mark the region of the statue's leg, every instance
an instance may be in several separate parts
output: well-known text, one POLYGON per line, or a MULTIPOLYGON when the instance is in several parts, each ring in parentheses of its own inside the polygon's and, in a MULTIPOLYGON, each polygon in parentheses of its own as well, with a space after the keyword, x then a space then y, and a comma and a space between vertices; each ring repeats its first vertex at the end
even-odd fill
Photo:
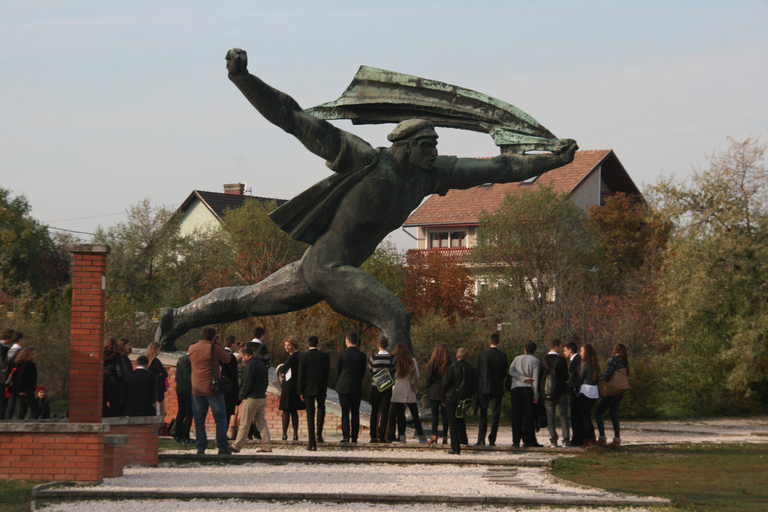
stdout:
POLYGON ((319 302, 322 298, 309 290, 301 275, 300 261, 289 264, 260 282, 250 286, 219 288, 179 309, 163 308, 160 314, 160 322, 155 335, 155 341, 159 342, 166 351, 174 350, 173 341, 193 328, 202 327, 210 324, 231 322, 252 316, 261 316, 279 314, 307 308, 319 302))
POLYGON ((353 319, 369 323, 381 329, 390 342, 390 347, 394 347, 397 343, 403 343, 413 352, 410 336, 410 314, 400 301, 371 275, 353 266, 341 265, 318 267, 307 261, 304 268, 306 280, 312 290, 322 297, 334 310, 353 319))

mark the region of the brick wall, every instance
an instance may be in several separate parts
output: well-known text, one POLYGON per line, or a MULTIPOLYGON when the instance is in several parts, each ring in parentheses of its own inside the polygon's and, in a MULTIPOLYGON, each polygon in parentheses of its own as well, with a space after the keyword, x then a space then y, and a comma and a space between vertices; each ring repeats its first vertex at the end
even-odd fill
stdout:
MULTIPOLYGON (((176 386, 175 376, 176 370, 176 362, 183 353, 177 352, 175 353, 162 353, 159 357, 169 374, 170 386, 165 396, 165 408, 166 412, 165 423, 169 423, 175 418, 178 411, 177 397, 175 392, 176 386)), ((280 393, 271 382, 267 392, 267 410, 266 419, 271 437, 275 439, 280 439, 282 435, 282 413, 279 409, 280 393)), ((326 401, 326 414, 324 428, 324 436, 341 435, 341 426, 340 407, 336 404, 326 401)), ((309 439, 305 411, 299 411, 299 437, 303 440, 309 439)), ((362 439, 368 436, 367 415, 361 413, 361 431, 358 437, 362 439)), ((206 422, 206 431, 212 434, 216 431, 212 415, 209 412, 206 422)), ((134 359, 143 353, 144 349, 138 349, 130 356, 134 359)), ((288 434, 289 439, 292 439, 293 433, 292 427, 289 427, 288 434)), ((192 428, 194 432, 194 422, 192 428)))
POLYGON ((24 479, 47 480, 102 481, 104 475, 105 439, 105 428, 99 424, 46 423, 42 422, 10 422, 0 422, 0 479, 26 480, 24 479))
POLYGON ((160 417, 118 417, 116 418, 104 418, 104 424, 108 426, 110 434, 127 436, 127 443, 124 449, 124 464, 130 466, 153 466, 159 463, 159 449, 158 428, 161 423, 160 417))

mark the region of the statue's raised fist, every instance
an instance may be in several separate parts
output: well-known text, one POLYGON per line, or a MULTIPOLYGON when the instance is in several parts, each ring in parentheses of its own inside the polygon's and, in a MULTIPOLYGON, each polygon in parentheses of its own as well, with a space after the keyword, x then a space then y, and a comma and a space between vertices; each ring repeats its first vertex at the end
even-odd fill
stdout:
POLYGON ((226 66, 229 72, 229 74, 234 75, 242 73, 247 69, 247 54, 244 50, 237 48, 233 48, 226 53, 226 66))

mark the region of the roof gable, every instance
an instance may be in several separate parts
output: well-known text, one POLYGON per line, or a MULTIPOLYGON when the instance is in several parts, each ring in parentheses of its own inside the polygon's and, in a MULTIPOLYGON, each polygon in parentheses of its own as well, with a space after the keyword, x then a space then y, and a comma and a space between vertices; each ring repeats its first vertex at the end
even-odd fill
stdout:
POLYGON ((483 185, 464 190, 451 189, 444 197, 433 193, 420 207, 414 211, 404 224, 405 227, 433 225, 444 225, 477 224, 481 213, 495 211, 499 208, 507 194, 521 194, 535 187, 552 187, 555 191, 571 194, 591 175, 603 166, 602 178, 613 192, 622 191, 632 194, 640 194, 638 190, 615 155, 612 150, 587 150, 576 152, 572 163, 545 173, 531 183, 521 182, 483 185))
POLYGON ((195 199, 199 199, 220 223, 221 222, 227 209, 235 209, 240 207, 248 200, 256 200, 262 202, 266 202, 275 201, 278 207, 287 202, 288 200, 272 198, 215 192, 202 191, 194 190, 182 204, 177 211, 183 214, 195 199))

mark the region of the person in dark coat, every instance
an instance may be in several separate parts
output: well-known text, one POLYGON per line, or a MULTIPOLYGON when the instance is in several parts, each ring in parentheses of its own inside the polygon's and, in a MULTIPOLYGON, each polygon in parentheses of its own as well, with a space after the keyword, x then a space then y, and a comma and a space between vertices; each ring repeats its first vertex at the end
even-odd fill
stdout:
POLYGON ((122 404, 124 401, 122 395, 124 388, 124 382, 125 374, 122 362, 122 358, 117 339, 110 337, 105 340, 104 347, 104 372, 103 401, 103 411, 102 413, 104 417, 115 417, 121 415, 122 404))
POLYGON ((298 394, 296 385, 298 376, 300 355, 298 351, 298 342, 295 337, 290 336, 284 340, 284 347, 289 356, 279 370, 284 379, 282 386, 279 408, 282 412, 282 421, 283 433, 282 440, 287 440, 287 434, 290 421, 293 426, 293 440, 298 442, 298 410, 305 410, 305 405, 298 394))
POLYGON ((125 338, 120 338, 118 341, 118 350, 120 354, 119 365, 118 371, 121 376, 122 387, 119 391, 120 395, 120 412, 117 416, 125 416, 126 393, 125 386, 125 378, 132 372, 134 368, 129 356, 132 352, 132 346, 131 341, 125 338))
POLYGON ((137 364, 136 369, 131 372, 127 375, 125 381, 126 397, 125 414, 128 416, 156 416, 157 412, 154 406, 156 394, 156 380, 155 375, 148 370, 149 360, 144 354, 136 359, 137 364))
POLYGON ((297 391, 301 399, 305 403, 309 437, 309 444, 307 450, 316 451, 316 442, 323 442, 323 430, 325 414, 325 404, 330 367, 330 359, 328 354, 318 349, 319 339, 315 336, 310 336, 307 342, 309 349, 299 356, 297 391), (317 409, 317 423, 315 431, 315 405, 317 409))
POLYGON ((430 402, 432 421, 432 435, 428 443, 431 444, 437 442, 439 435, 438 430, 440 417, 442 417, 443 427, 442 435, 443 439, 443 444, 447 444, 448 432, 450 423, 447 415, 446 408, 443 402, 442 381, 444 376, 451 364, 447 345, 444 343, 437 343, 426 368, 427 376, 427 396, 430 402))
POLYGON ((30 419, 38 419, 40 411, 38 409, 35 393, 38 375, 35 360, 36 362, 37 353, 35 349, 31 347, 27 347, 22 349, 16 357, 16 368, 13 380, 13 384, 12 393, 17 396, 18 410, 18 419, 24 420, 28 410, 30 413, 30 419))
POLYGON ((342 411, 342 442, 357 442, 359 430, 359 410, 362 394, 362 383, 366 369, 366 355, 357 348, 358 342, 358 336, 356 332, 350 330, 345 337, 346 348, 338 353, 336 362, 337 380, 337 390, 342 411))
POLYGON ((147 368, 155 377, 155 401, 158 405, 158 413, 164 420, 165 416, 165 405, 164 400, 166 389, 168 373, 158 356, 161 350, 160 344, 156 342, 152 342, 147 346, 146 354, 149 360, 149 365, 147 368))
POLYGON ((457 361, 446 372, 443 379, 442 390, 450 427, 451 439, 451 449, 448 454, 461 454, 461 444, 468 444, 463 408, 460 404, 465 400, 474 397, 478 388, 477 370, 466 361, 469 355, 468 349, 461 347, 457 351, 457 361))
POLYGON ((540 391, 547 418, 547 424, 550 436, 550 446, 554 447, 558 446, 558 437, 555 422, 556 407, 560 414, 563 446, 570 446, 570 433, 568 411, 568 395, 567 391, 568 377, 568 367, 569 361, 559 354, 561 343, 559 339, 553 339, 550 343, 550 352, 541 359, 540 376, 540 391), (555 385, 553 390, 547 389, 547 380, 550 373, 554 376, 555 385))
POLYGON ((481 399, 478 405, 479 411, 478 432, 477 445, 485 445, 486 441, 488 405, 490 405, 492 414, 491 427, 488 437, 488 444, 494 447, 500 419, 502 401, 504 394, 504 384, 508 368, 508 355, 498 348, 500 340, 498 333, 494 333, 489 336, 488 342, 491 347, 479 353, 477 366, 481 399))
MULTIPOLYGON (((229 335, 224 338, 223 346, 230 355, 230 361, 221 364, 222 374, 229 378, 233 385, 232 390, 228 392, 224 393, 228 430, 232 427, 231 422, 237 406, 240 402, 239 397, 238 361, 233 352, 233 346, 236 341, 235 336, 229 335)), ((229 437, 234 438, 234 436, 229 437)))
POLYGON ((49 401, 47 395, 47 391, 46 387, 42 385, 37 385, 35 392, 35 397, 37 402, 39 413, 38 419, 50 419, 50 406, 49 401))
POLYGON ((175 441, 183 443, 192 443, 195 441, 190 438, 190 430, 193 419, 192 402, 191 367, 191 363, 187 353, 178 358, 175 375, 178 410, 176 418, 176 430, 175 441))
POLYGON ((584 426, 578 396, 578 389, 577 384, 579 376, 579 370, 581 363, 581 358, 578 345, 574 342, 569 342, 564 347, 564 355, 569 362, 569 378, 567 386, 567 393, 569 397, 570 413, 570 422, 572 429, 572 434, 570 444, 566 444, 566 446, 578 447, 584 445, 584 426))

